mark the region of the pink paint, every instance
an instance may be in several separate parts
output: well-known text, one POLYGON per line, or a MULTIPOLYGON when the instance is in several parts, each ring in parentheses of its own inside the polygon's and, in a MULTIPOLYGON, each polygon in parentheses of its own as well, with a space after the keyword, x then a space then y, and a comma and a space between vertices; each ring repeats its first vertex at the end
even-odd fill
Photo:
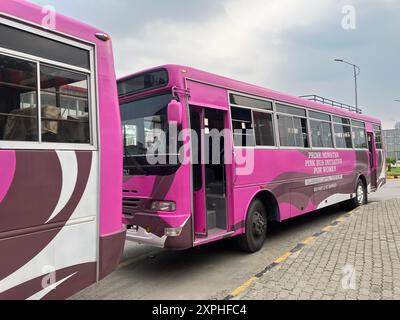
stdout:
MULTIPOLYGON (((100 275, 104 276, 115 270, 119 262, 125 240, 125 230, 122 224, 122 138, 120 113, 117 92, 112 42, 99 40, 95 35, 104 32, 73 19, 56 13, 56 30, 49 31, 41 25, 48 12, 41 7, 30 2, 22 0, 0 0, 0 15, 5 19, 25 25, 49 35, 53 34, 90 45, 94 48, 95 56, 93 70, 96 76, 95 83, 97 99, 97 105, 92 109, 98 111, 99 127, 99 139, 98 151, 93 152, 93 156, 99 156, 100 168, 91 168, 99 172, 99 194, 93 194, 94 201, 99 197, 99 212, 95 211, 87 214, 98 215, 100 228, 97 239, 93 238, 91 243, 83 244, 95 247, 99 244, 99 260, 91 263, 90 270, 79 270, 77 277, 72 277, 51 293, 51 298, 64 298, 81 290, 96 280, 96 262, 100 267, 100 275)), ((13 299, 27 298, 26 292, 22 292, 21 288, 25 285, 35 288, 31 282, 21 283, 25 277, 29 280, 30 274, 17 274, 13 273, 20 262, 27 266, 31 263, 28 252, 37 248, 42 251, 49 247, 53 249, 54 245, 48 245, 47 233, 54 236, 64 230, 59 230, 53 226, 51 232, 46 231, 47 223, 42 225, 35 225, 33 229, 18 237, 3 237, 3 248, 0 256, 4 256, 4 249, 8 244, 18 252, 24 252, 22 261, 14 261, 10 255, 7 263, 2 265, 2 272, 15 283, 15 287, 11 288, 13 299), (29 236, 40 233, 39 240, 29 244, 29 236)), ((16 171, 16 156, 15 151, 0 150, 0 203, 5 204, 4 198, 11 195, 9 191, 16 171)), ((52 252, 45 252, 51 264, 54 259, 52 252)), ((66 246, 57 244, 57 251, 62 253, 66 246)), ((7 212, 3 212, 3 219, 13 219, 7 212)), ((37 263, 33 263, 31 270, 35 272, 37 263)), ((36 201, 45 201, 49 200, 44 198, 36 201)), ((35 46, 33 42, 26 46, 35 46)), ((85 262, 89 257, 82 257, 85 262)), ((22 272, 32 272, 30 269, 22 272)), ((17 223, 22 219, 17 218, 17 223)))
POLYGON ((0 203, 3 201, 12 183, 16 167, 16 161, 15 152, 13 151, 0 151, 0 203))
MULTIPOLYGON (((238 161, 242 149, 232 147, 231 141, 225 147, 225 155, 236 154, 234 163, 226 165, 228 221, 227 231, 233 231, 235 236, 245 231, 243 226, 249 206, 255 197, 269 193, 277 200, 280 215, 275 218, 282 221, 313 211, 319 207, 335 201, 328 198, 340 195, 347 199, 354 193, 356 180, 362 175, 369 181, 371 179, 368 161, 368 150, 361 151, 333 149, 329 150, 307 149, 298 150, 288 148, 254 149, 254 170, 245 176, 238 173, 244 168, 238 161), (333 153, 320 161, 327 159, 330 164, 321 172, 309 161, 315 159, 315 152, 325 153, 333 153), (318 178, 328 179, 318 183, 318 178), (329 156, 334 157, 330 163, 329 156)), ((258 97, 266 98, 305 107, 339 116, 365 121, 367 131, 373 131, 373 124, 381 124, 378 119, 295 97, 188 67, 176 65, 166 65, 146 70, 142 72, 163 68, 169 72, 169 82, 167 86, 121 99, 122 102, 158 93, 176 87, 190 91, 188 104, 197 108, 210 108, 226 111, 225 128, 231 128, 230 118, 229 91, 239 92, 258 97)), ((194 232, 201 233, 205 226, 206 207, 204 205, 204 189, 195 193, 194 198, 190 193, 190 167, 183 164, 178 171, 164 198, 159 200, 175 201, 177 205, 177 213, 156 214, 159 223, 178 227, 183 217, 194 217, 194 230, 192 236, 196 238, 194 232), (193 197, 194 214, 189 205, 193 197)), ((124 193, 127 198, 139 198, 154 199, 151 193, 157 181, 156 177, 135 177, 125 183, 124 190, 137 190, 136 193, 124 193)), ((135 224, 135 216, 124 220, 129 224, 135 224)), ((187 128, 185 118, 182 127, 187 128)), ((147 221, 141 221, 143 228, 147 221)), ((200 243, 207 243, 206 239, 200 243)), ((183 96, 181 101, 186 101, 183 96)))
MULTIPOLYGON (((101 183, 100 190, 100 232, 102 236, 120 232, 122 227, 121 222, 122 200, 121 189, 122 191, 122 145, 121 147, 122 135, 121 130, 117 130, 120 126, 120 117, 116 86, 115 70, 114 63, 112 45, 111 41, 104 42, 96 38, 95 34, 103 31, 63 15, 57 13, 57 32, 71 36, 96 45, 97 51, 97 64, 96 68, 98 76, 99 117, 100 127, 100 156, 101 160, 100 179, 101 183)), ((2 0, 0 3, 0 12, 10 15, 29 22, 42 31, 41 22, 44 17, 41 7, 24 0, 2 0)))

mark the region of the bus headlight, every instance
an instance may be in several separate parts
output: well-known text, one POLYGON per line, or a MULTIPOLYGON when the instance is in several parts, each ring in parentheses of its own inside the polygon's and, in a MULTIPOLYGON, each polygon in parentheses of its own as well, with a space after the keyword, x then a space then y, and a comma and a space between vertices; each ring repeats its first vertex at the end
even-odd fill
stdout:
POLYGON ((175 202, 169 201, 152 201, 150 209, 153 211, 159 211, 168 212, 172 212, 176 211, 176 206, 175 202))
POLYGON ((181 234, 183 229, 182 227, 180 228, 166 228, 165 231, 165 236, 170 237, 179 237, 181 234))

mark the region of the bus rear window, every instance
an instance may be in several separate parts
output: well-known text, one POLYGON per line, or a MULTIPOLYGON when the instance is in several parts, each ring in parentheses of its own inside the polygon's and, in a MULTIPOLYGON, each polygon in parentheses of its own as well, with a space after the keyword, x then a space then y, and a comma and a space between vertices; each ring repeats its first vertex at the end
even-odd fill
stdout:
POLYGON ((118 94, 120 97, 149 90, 163 87, 167 86, 169 81, 168 77, 168 73, 166 70, 162 69, 141 74, 118 82, 118 94))

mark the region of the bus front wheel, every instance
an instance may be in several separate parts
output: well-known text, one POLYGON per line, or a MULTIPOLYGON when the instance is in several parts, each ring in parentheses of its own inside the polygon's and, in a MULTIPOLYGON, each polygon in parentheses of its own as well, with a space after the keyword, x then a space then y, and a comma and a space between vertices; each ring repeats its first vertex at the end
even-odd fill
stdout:
POLYGON ((254 253, 260 250, 263 246, 266 238, 268 221, 267 220, 267 215, 266 210, 263 203, 259 199, 255 199, 252 203, 249 208, 246 220, 246 232, 238 238, 239 247, 244 251, 250 253, 254 253))

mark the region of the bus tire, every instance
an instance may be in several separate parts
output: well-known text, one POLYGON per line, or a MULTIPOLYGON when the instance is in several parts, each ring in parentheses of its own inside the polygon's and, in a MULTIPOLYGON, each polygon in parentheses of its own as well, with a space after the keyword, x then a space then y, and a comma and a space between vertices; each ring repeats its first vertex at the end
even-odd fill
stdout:
POLYGON ((260 250, 263 246, 266 238, 268 221, 265 207, 261 200, 255 199, 251 204, 248 211, 246 219, 246 231, 244 235, 239 236, 238 241, 239 247, 244 251, 250 253, 254 253, 260 250))
POLYGON ((359 178, 356 189, 356 194, 355 198, 354 198, 349 201, 345 203, 345 208, 349 210, 353 210, 361 206, 368 204, 368 194, 367 187, 361 178, 360 180, 359 178))

